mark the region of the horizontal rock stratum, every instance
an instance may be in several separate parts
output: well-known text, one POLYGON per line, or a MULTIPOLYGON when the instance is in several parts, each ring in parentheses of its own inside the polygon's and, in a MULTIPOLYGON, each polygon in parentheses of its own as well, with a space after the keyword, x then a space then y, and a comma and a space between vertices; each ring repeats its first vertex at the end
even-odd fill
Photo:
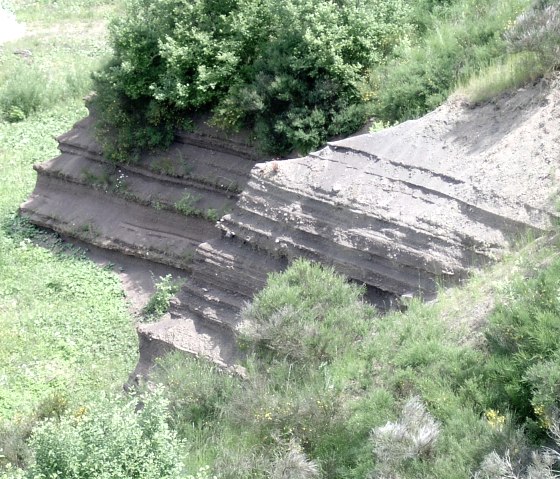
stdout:
POLYGON ((190 276, 167 315, 157 323, 139 325, 141 357, 139 373, 160 353, 172 347, 206 357, 227 368, 241 359, 234 340, 241 308, 265 284, 268 273, 284 269, 293 259, 302 256, 332 266, 352 280, 366 285, 370 300, 385 307, 397 296, 417 294, 427 299, 436 293, 438 285, 463 280, 471 269, 497 259, 529 232, 536 235, 550 229, 558 216, 555 206, 560 170, 559 90, 551 79, 473 109, 456 98, 422 118, 377 132, 335 141, 306 157, 257 163, 259 156, 242 135, 227 135, 211 129, 201 120, 196 132, 180 134, 168 152, 146 156, 135 166, 113 165, 104 160, 92 134, 91 118, 86 118, 59 139, 61 156, 37 166, 38 178, 35 190, 20 212, 34 223, 106 248, 182 268, 190 276))

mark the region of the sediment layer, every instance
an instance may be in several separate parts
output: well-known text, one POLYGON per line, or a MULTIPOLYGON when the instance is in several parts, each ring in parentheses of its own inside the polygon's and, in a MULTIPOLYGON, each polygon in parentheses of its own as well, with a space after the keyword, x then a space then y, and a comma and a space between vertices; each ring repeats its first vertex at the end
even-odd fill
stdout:
POLYGON ((105 160, 93 136, 92 117, 84 119, 59 139, 61 156, 37 166, 38 182, 32 195, 20 211, 33 222, 96 245, 178 267, 189 273, 187 282, 172 303, 171 311, 158 323, 139 325, 141 359, 137 371, 144 371, 158 354, 172 348, 207 357, 223 367, 233 367, 242 358, 234 342, 243 304, 265 285, 268 273, 284 269, 294 258, 304 257, 327 264, 368 288, 368 299, 385 308, 401 295, 434 296, 439 285, 463 280, 472 269, 498 259, 523 236, 547 231, 557 219, 553 201, 558 192, 558 175, 553 167, 560 153, 558 89, 544 87, 531 92, 521 91, 474 110, 455 100, 426 116, 376 133, 365 134, 329 143, 325 148, 301 158, 254 163, 261 157, 242 134, 226 135, 211 128, 200 118, 194 132, 180 133, 169 151, 146 154, 136 165, 114 165, 105 160))

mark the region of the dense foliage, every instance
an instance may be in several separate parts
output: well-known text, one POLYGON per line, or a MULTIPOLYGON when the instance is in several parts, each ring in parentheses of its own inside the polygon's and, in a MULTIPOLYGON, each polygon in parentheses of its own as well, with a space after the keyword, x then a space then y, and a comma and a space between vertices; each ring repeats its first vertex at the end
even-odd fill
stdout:
MULTIPOLYGON (((211 111, 215 125, 228 128, 249 128, 263 151, 278 153, 296 149, 303 153, 319 146, 332 136, 354 132, 372 115, 384 122, 394 122, 418 116, 440 105, 457 84, 507 56, 509 43, 504 35, 530 0, 477 0, 470 2, 451 0, 328 0, 231 0, 224 2, 209 0, 130 0, 127 13, 112 24, 111 30, 114 58, 96 77, 97 107, 100 111, 99 134, 108 156, 119 161, 133 161, 141 149, 170 144, 176 128, 184 127, 192 113, 200 110, 211 111)), ((556 19, 557 15, 544 19, 553 9, 546 7, 531 14, 522 22, 531 32, 556 19)), ((521 50, 538 48, 542 34, 527 42, 515 42, 521 50)), ((509 36, 517 38, 520 27, 509 36)))
POLYGON ((141 409, 137 410, 136 400, 122 405, 118 400, 101 399, 91 409, 83 408, 70 415, 57 419, 48 420, 36 429, 31 440, 31 448, 34 452, 35 462, 29 472, 29 477, 35 479, 47 479, 59 477, 67 479, 176 479, 183 478, 180 456, 180 444, 166 422, 167 416, 166 403, 158 393, 145 396, 141 409))
POLYGON ((536 421, 540 427, 548 423, 556 410, 560 409, 560 346, 558 342, 560 335, 560 297, 558 297, 560 272, 560 262, 556 262, 536 276, 511 287, 511 300, 497 307, 490 319, 490 326, 487 332, 488 343, 491 353, 491 360, 488 367, 490 391, 495 408, 511 408, 521 421, 528 421, 529 426, 536 421))
POLYGON ((362 125, 368 115, 361 85, 366 69, 383 62, 408 31, 406 2, 402 0, 288 0, 280 2, 272 0, 232 0, 219 2, 212 0, 132 0, 125 16, 112 24, 111 36, 115 53, 113 61, 97 76, 98 106, 101 110, 101 137, 111 138, 111 126, 119 130, 109 143, 111 156, 124 159, 132 147, 148 147, 170 142, 174 130, 191 111, 212 108, 215 124, 228 127, 250 126, 261 146, 270 151, 285 151, 295 148, 305 151, 317 146, 333 135, 352 132, 362 125))

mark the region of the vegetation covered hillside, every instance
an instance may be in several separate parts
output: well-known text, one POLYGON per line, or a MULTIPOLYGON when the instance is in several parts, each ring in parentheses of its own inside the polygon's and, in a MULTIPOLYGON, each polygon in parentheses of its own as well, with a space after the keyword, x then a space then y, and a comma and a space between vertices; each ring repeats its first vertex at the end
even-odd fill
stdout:
POLYGON ((401 310, 382 315, 364 301, 362 289, 322 265, 296 260, 285 273, 271 275, 266 286, 244 310, 239 340, 247 354, 244 375, 231 375, 200 359, 171 354, 158 364, 150 384, 126 395, 120 389, 137 358, 133 322, 114 273, 91 265, 78 250, 67 251, 58 238, 26 225, 16 214, 18 204, 30 193, 34 180, 31 164, 57 154, 53 139, 86 113, 80 98, 92 88, 88 73, 109 61, 96 77, 103 128, 120 127, 108 148, 128 158, 129 145, 158 146, 198 108, 211 108, 220 124, 251 127, 269 149, 313 148, 331 134, 330 125, 342 125, 348 132, 373 113, 381 123, 412 117, 439 104, 458 85, 475 100, 552 69, 558 59, 558 1, 386 1, 340 2, 286 1, 134 1, 129 4, 95 0, 19 1, 9 4, 32 34, 0 48, 0 170, 3 176, 0 193, 0 478, 285 479, 440 478, 527 479, 559 477, 560 425, 560 267, 558 236, 529 241, 503 262, 472 277, 464 286, 442 291, 432 304, 410 299, 401 310), (121 13, 111 28, 112 53, 103 37, 105 13, 121 13), (278 110, 254 109, 260 104, 278 106, 278 110), (194 65, 188 49, 196 52, 194 65))
POLYGON ((474 97, 483 97, 534 78, 557 62, 558 23, 555 2, 536 1, 522 21, 515 24, 516 17, 529 5, 529 1, 387 0, 334 1, 312 0, 233 0, 222 2, 207 0, 130 1, 125 15, 111 24, 112 61, 96 76, 97 106, 100 113, 99 136, 104 142, 107 155, 119 161, 134 161, 140 149, 168 145, 176 128, 189 128, 193 112, 211 110, 213 123, 225 128, 249 128, 263 151, 282 154, 295 149, 304 153, 319 146, 332 136, 353 133, 372 116, 381 125, 416 117, 440 105, 457 85, 479 76, 474 97))

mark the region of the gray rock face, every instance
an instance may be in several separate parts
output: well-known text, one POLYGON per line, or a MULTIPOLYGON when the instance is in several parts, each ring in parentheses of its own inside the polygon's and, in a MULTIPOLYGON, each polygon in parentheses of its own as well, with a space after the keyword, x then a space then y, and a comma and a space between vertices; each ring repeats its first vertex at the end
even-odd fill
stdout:
POLYGON ((235 345, 235 332, 243 304, 265 285, 268 272, 283 270, 292 259, 302 256, 331 265, 354 281, 367 285, 369 299, 385 307, 400 295, 419 294, 428 299, 435 294, 438 284, 461 281, 471 269, 497 259, 528 231, 545 232, 557 218, 554 201, 558 191, 557 167, 560 156, 558 89, 544 83, 537 87, 471 110, 455 100, 423 118, 376 133, 361 135, 328 144, 321 150, 302 158, 254 164, 258 156, 242 135, 226 136, 211 129, 201 120, 195 133, 181 134, 168 152, 145 156, 138 166, 114 166, 105 161, 92 137, 89 117, 77 124, 73 130, 59 138, 61 156, 37 167, 38 179, 34 194, 20 209, 32 222, 104 247, 182 268, 191 274, 188 281, 174 301, 170 312, 160 323, 139 325, 141 348, 140 372, 159 354, 170 346, 209 358, 227 368, 237 363, 241 356, 235 345))

